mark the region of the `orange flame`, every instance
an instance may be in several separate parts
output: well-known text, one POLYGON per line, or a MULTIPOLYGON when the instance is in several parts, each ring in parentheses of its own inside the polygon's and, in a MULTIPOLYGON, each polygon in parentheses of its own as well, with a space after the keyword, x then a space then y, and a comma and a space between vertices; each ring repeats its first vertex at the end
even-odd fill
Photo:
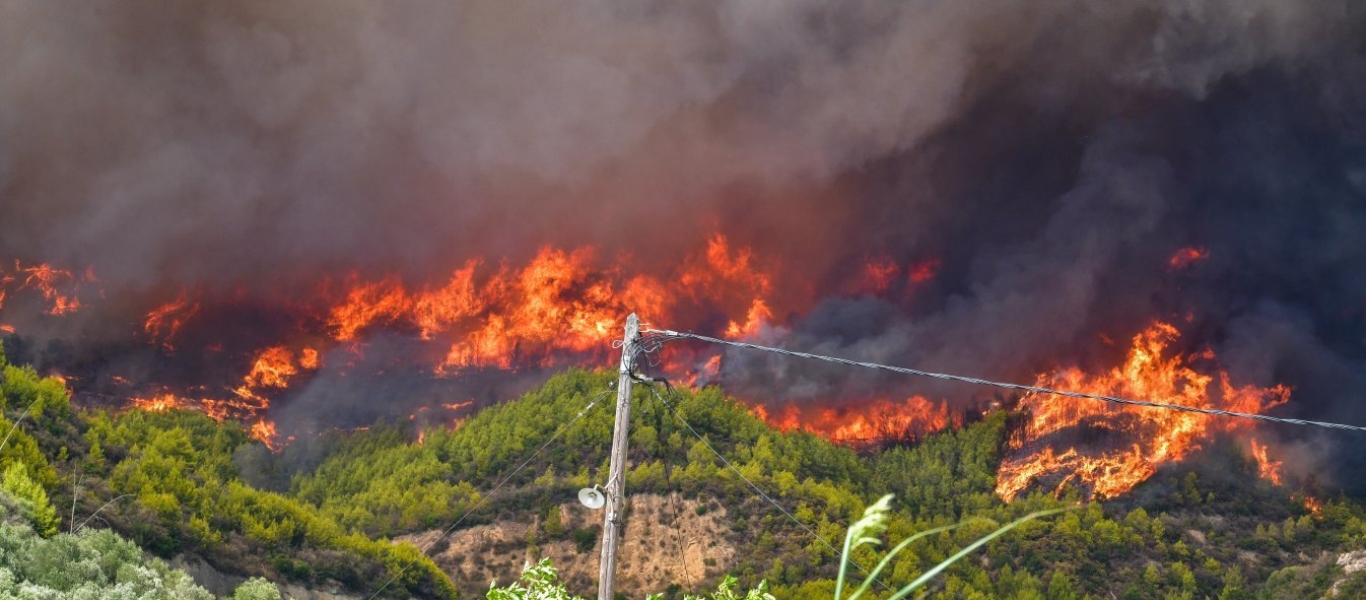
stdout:
POLYGON ((191 407, 190 403, 170 393, 164 393, 145 398, 137 397, 130 399, 131 404, 137 409, 149 412, 166 412, 171 410, 187 408, 191 407))
MULTIPOLYGON (((39 264, 26 267, 19 261, 14 261, 13 274, 7 274, 0 270, 0 308, 4 303, 8 291, 5 289, 16 281, 16 276, 23 279, 15 290, 35 290, 49 305, 45 313, 54 316, 64 316, 78 311, 82 306, 78 293, 81 281, 96 281, 93 271, 88 270, 79 278, 70 271, 57 268, 47 264, 39 264)), ((11 327, 5 326, 8 330, 12 331, 11 327)))
POLYGON ((885 440, 904 438, 916 438, 945 429, 962 425, 961 416, 951 415, 947 401, 936 403, 920 396, 913 396, 900 402, 884 399, 877 399, 854 403, 842 408, 804 407, 789 403, 778 409, 755 404, 750 407, 751 413, 781 431, 803 430, 819 435, 837 443, 858 446, 885 440))
POLYGON ((19 269, 16 263, 16 269, 27 275, 22 287, 38 290, 44 299, 51 303, 48 314, 58 316, 74 313, 81 308, 81 302, 73 293, 64 293, 59 290, 59 286, 74 286, 75 278, 70 271, 55 268, 47 264, 42 264, 27 268, 19 269))
POLYGON ((293 354, 287 349, 283 347, 271 347, 263 351, 257 358, 248 374, 244 380, 244 385, 251 387, 268 387, 283 388, 288 386, 287 380, 299 372, 295 366, 293 354))
POLYGON ((1282 485, 1281 470, 1284 462, 1270 459, 1267 452, 1267 446, 1260 444, 1255 438, 1250 440, 1252 454, 1257 463, 1259 476, 1272 482, 1273 484, 1278 486, 1282 485))
POLYGON ((1304 503, 1307 510, 1316 517, 1322 517, 1323 513, 1323 505, 1321 501, 1313 496, 1305 495, 1304 498, 1304 503))
POLYGON ((772 320, 773 316, 772 311, 762 299, 755 299, 746 315, 746 319, 743 324, 733 321, 729 321, 725 334, 728 338, 737 339, 748 339, 756 337, 766 324, 772 320))
POLYGON ((305 348, 300 352, 299 361, 299 366, 303 369, 311 371, 318 370, 321 366, 321 360, 319 352, 315 349, 311 348, 305 348))
POLYGON ((480 273, 485 262, 473 259, 454 272, 444 287, 408 289, 396 276, 369 283, 352 278, 343 299, 330 310, 327 322, 335 341, 354 341, 369 327, 411 327, 425 340, 449 339, 444 356, 435 367, 439 374, 454 375, 471 368, 510 368, 527 363, 553 367, 553 356, 559 353, 580 354, 599 351, 619 335, 620 318, 633 310, 645 320, 667 317, 685 300, 710 306, 747 307, 745 322, 731 322, 734 337, 750 335, 774 315, 766 298, 771 286, 769 276, 757 270, 757 262, 749 248, 734 248, 723 235, 715 235, 700 254, 686 259, 678 271, 663 278, 641 275, 622 278, 622 266, 596 267, 595 250, 589 246, 567 251, 546 246, 520 270, 503 263, 490 273, 480 273))
MULTIPOLYGON (((1216 418, 1203 414, 1115 404, 1094 400, 1031 393, 1021 398, 1020 407, 1029 412, 1029 421, 1009 440, 1010 457, 1001 465, 996 493, 1009 502, 1036 480, 1051 477, 1081 483, 1100 497, 1112 497, 1125 492, 1152 475, 1159 465, 1185 458, 1211 431, 1227 431, 1249 426, 1245 420, 1216 418), (1100 433, 1111 441, 1124 440, 1122 449, 1082 451, 1073 446, 1060 453, 1048 445, 1049 438, 1072 431, 1100 433)), ((1102 374, 1088 375, 1073 367, 1038 377, 1037 386, 1101 395, 1134 398, 1184 406, 1259 413, 1289 400, 1289 390, 1281 386, 1266 388, 1231 386, 1226 373, 1219 373, 1218 379, 1198 373, 1187 365, 1187 361, 1213 359, 1211 352, 1188 356, 1168 356, 1168 347, 1180 337, 1175 328, 1159 321, 1135 336, 1125 364, 1102 374)))
POLYGON ((178 298, 151 311, 144 320, 143 329, 146 334, 156 341, 166 350, 174 350, 173 340, 185 324, 199 313, 200 305, 190 301, 186 293, 182 291, 178 298))
MULTIPOLYGON (((270 407, 270 399, 261 390, 265 388, 288 388, 291 379, 300 374, 301 370, 312 371, 320 364, 317 350, 305 348, 296 355, 284 346, 269 347, 258 353, 248 374, 244 376, 240 385, 230 390, 234 397, 226 398, 201 397, 197 399, 166 392, 159 393, 148 397, 135 397, 130 399, 131 406, 136 409, 154 412, 162 412, 174 409, 198 409, 217 421, 257 419, 247 430, 250 436, 264 443, 274 452, 280 451, 293 437, 281 439, 275 432, 274 423, 260 416, 270 407)), ((126 379, 115 377, 114 382, 118 384, 128 384, 126 379)))
POLYGON ((345 302, 332 310, 329 323, 335 330, 335 338, 340 341, 350 341, 356 339, 362 329, 378 324, 388 324, 397 321, 411 309, 411 303, 398 280, 391 278, 379 282, 367 284, 356 283, 348 294, 345 302))
POLYGON ((249 430, 250 437, 265 444, 271 452, 278 453, 283 447, 276 431, 275 424, 271 421, 265 419, 261 419, 253 424, 249 430))

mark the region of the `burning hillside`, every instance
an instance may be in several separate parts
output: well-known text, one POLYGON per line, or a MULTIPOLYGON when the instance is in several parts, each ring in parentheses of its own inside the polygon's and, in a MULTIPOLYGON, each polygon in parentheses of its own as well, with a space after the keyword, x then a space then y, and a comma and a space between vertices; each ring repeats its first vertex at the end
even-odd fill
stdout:
MULTIPOLYGON (((1366 206, 1366 7, 1337 0, 1172 3, 966 2, 547 4, 516 9, 485 0, 304 6, 259 0, 230 3, 124 3, 96 13, 58 3, 21 0, 0 21, 0 51, 16 66, 0 76, 0 333, 12 358, 67 377, 80 402, 151 408, 189 407, 245 423, 276 447, 291 437, 388 418, 450 424, 569 365, 606 365, 623 316, 633 311, 653 325, 886 364, 1351 423, 1366 422, 1358 396, 1366 380, 1366 206)), ((805 427, 836 440, 912 439, 999 406, 1019 406, 1031 415, 1008 451, 1000 493, 1075 482, 1108 497, 1171 461, 1225 432, 1252 439, 1280 478, 1318 467, 1349 488, 1366 466, 1363 439, 1060 401, 678 344, 659 367, 673 377, 722 385, 780 428, 805 427)))
MULTIPOLYGON (((1074 482, 1103 497, 1115 497, 1152 476, 1160 465, 1181 460, 1216 433, 1250 428, 1250 421, 1201 414, 1105 403, 1094 400, 1032 393, 1023 397, 1019 405, 1028 413, 1028 422, 1010 439, 1008 459, 1002 464, 996 492, 1009 501, 1037 480, 1056 480, 1056 488, 1074 482)), ((1185 358, 1169 348, 1180 337, 1173 325, 1157 323, 1135 337, 1124 364, 1105 373, 1087 374, 1073 367, 1039 377, 1036 386, 1092 394, 1131 398, 1198 408, 1210 408, 1257 415, 1288 401, 1290 391, 1283 387, 1264 388, 1231 386, 1228 374, 1203 375, 1187 362, 1211 363, 1215 357, 1209 352, 1185 358)), ((1258 460, 1266 462, 1266 447, 1251 441, 1258 460)))
MULTIPOLYGON (((115 399, 141 410, 197 409, 217 419, 244 420, 252 435, 275 450, 295 437, 297 430, 282 439, 272 418, 272 401, 290 402, 292 387, 305 386, 334 360, 338 377, 385 380, 384 366, 364 363, 369 340, 378 335, 396 335, 406 340, 409 371, 429 379, 459 382, 469 371, 544 371, 568 365, 604 364, 612 341, 619 336, 617 315, 633 309, 655 321, 708 324, 733 340, 785 335, 770 305, 790 311, 810 311, 812 299, 774 296, 775 279, 747 247, 736 247, 718 234, 664 277, 633 272, 627 260, 600 266, 591 248, 563 251, 546 247, 523 267, 472 260, 439 286, 407 285, 395 276, 368 281, 354 275, 316 285, 314 296, 274 309, 293 322, 257 342, 272 344, 246 355, 245 374, 233 382, 203 380, 185 388, 96 371, 95 381, 112 381, 115 386, 79 386, 76 393, 115 399)), ((1035 482, 1059 488, 1071 482, 1104 497, 1119 495, 1152 475, 1161 464, 1180 460, 1213 434, 1247 427, 1245 422, 1135 407, 1115 407, 1090 400, 1028 394, 1017 403, 1030 419, 1013 437, 996 492, 1008 501, 1035 482)), ((1288 401, 1287 388, 1234 387, 1209 351, 1183 358, 1168 349, 1180 338, 1176 327, 1158 322, 1136 336, 1123 366, 1092 375, 1073 367, 1038 377, 1037 386, 1138 398, 1195 407, 1259 413, 1288 401), (1217 375, 1204 375, 1187 362, 1198 362, 1217 375)), ((918 394, 897 402, 886 396, 846 396, 815 403, 757 395, 753 412, 782 430, 806 429, 840 443, 857 445, 912 439, 961 424, 965 414, 986 409, 981 402, 955 398, 932 401, 918 394)), ((234 301, 183 288, 168 302, 148 310, 136 338, 165 362, 175 364, 187 352, 209 353, 240 362, 221 342, 187 349, 180 336, 197 337, 222 325, 200 317, 200 309, 234 301)), ((902 266, 883 260, 869 260, 856 278, 840 288, 845 296, 886 297, 895 283, 903 298, 933 281, 933 260, 902 266)), ((15 292, 49 304, 46 317, 66 317, 82 305, 73 277, 53 267, 30 268, 45 275, 14 286, 15 292), (66 279, 70 295, 51 281, 66 279)), ((698 348, 670 347, 661 357, 666 371, 688 374, 691 384, 724 379, 724 355, 698 348)), ((474 402, 422 404, 408 418, 457 424, 474 402)), ((1266 447, 1251 442, 1257 461, 1270 466, 1266 447)))

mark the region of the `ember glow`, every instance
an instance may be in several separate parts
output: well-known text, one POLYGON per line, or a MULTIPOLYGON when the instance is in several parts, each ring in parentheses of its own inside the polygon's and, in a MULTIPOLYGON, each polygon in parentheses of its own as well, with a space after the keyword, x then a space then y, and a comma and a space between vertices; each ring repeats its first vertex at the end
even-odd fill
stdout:
MULTIPOLYGON (((1102 401, 1031 393, 1022 398, 1019 407, 1028 413, 1028 422, 1011 437, 1007 455, 998 474, 997 494, 1008 502, 1037 481, 1058 488, 1071 482, 1105 499, 1117 496, 1152 476, 1160 465, 1183 459, 1214 434, 1251 427, 1246 420, 1217 417, 1196 413, 1115 404, 1102 401), (1076 437, 1103 438, 1099 448, 1072 442, 1076 437)), ((1158 321, 1135 337, 1124 364, 1103 373, 1089 374, 1072 367, 1038 377, 1035 385, 1039 387, 1246 413, 1260 413, 1289 400, 1288 388, 1233 387, 1225 372, 1207 376, 1193 369, 1193 362, 1210 363, 1216 358, 1209 351, 1186 357, 1171 349, 1181 336, 1173 326, 1158 321)))
POLYGON ((1179 250, 1169 259, 1168 263, 1170 268, 1178 270, 1187 268, 1207 258, 1209 254, 1208 249, 1193 247, 1187 247, 1179 250))

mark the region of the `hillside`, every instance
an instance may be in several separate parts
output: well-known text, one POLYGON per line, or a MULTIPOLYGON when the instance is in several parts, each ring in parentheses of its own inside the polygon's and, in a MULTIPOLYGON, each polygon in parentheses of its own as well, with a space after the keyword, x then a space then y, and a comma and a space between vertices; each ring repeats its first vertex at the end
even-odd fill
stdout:
MULTIPOLYGON (((1327 497, 1318 513, 1306 509, 1302 491, 1276 487, 1256 476, 1256 466, 1233 445, 1219 442, 1113 502, 1084 502, 1071 490, 1058 497, 1036 491, 1007 505, 994 496, 995 472, 1012 417, 1003 412, 913 445, 859 455, 807 433, 775 431, 713 387, 667 397, 679 414, 744 476, 726 467, 647 389, 636 390, 628 488, 634 499, 628 516, 621 590, 630 596, 712 589, 723 573, 735 574, 743 587, 767 580, 778 598, 829 598, 833 585, 835 554, 752 491, 748 479, 771 495, 804 526, 835 543, 869 500, 893 492, 897 505, 885 538, 894 541, 928 528, 964 521, 964 526, 909 546, 882 578, 896 587, 998 525, 1034 510, 1081 507, 1019 528, 954 566, 931 588, 930 598, 1222 598, 1308 598, 1360 590, 1366 578, 1346 552, 1366 549, 1366 513, 1355 500, 1327 497)), ((600 513, 588 513, 572 499, 577 488, 603 481, 612 415, 603 397, 612 375, 570 370, 516 400, 485 410, 454 430, 411 431, 405 424, 376 424, 365 431, 326 434, 272 455, 234 423, 218 423, 196 412, 88 412, 72 408, 59 381, 40 378, 30 369, 4 366, 2 428, 21 422, 0 454, 0 470, 22 463, 53 504, 45 535, 70 529, 72 517, 111 528, 160 558, 199 558, 220 572, 367 596, 393 578, 384 595, 395 597, 480 597, 492 578, 511 582, 527 558, 548 556, 560 565, 571 591, 591 593, 600 513), (468 517, 447 537, 440 533, 472 508, 468 517)), ((872 565, 874 554, 860 549, 854 559, 872 565)))

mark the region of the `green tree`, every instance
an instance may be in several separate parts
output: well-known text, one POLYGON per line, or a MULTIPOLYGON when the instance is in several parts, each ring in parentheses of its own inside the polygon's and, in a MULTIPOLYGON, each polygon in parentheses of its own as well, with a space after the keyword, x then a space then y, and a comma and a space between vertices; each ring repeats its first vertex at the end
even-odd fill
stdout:
POLYGON ((275 585, 262 578, 256 577, 247 580, 237 587, 233 592, 232 600, 281 600, 281 594, 275 585))
POLYGON ((5 470, 0 487, 19 501, 21 510, 41 535, 48 537, 56 534, 60 522, 56 514, 56 509, 52 506, 44 489, 35 481, 29 477, 27 466, 21 463, 13 463, 5 470))

